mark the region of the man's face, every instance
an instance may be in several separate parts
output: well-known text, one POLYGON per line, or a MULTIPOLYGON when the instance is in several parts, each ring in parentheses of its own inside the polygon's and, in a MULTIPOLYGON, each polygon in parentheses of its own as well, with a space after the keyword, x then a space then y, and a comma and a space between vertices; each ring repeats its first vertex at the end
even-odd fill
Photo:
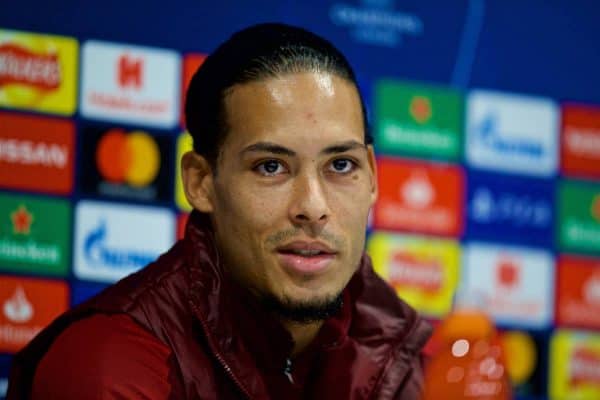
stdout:
POLYGON ((236 280, 260 298, 274 299, 280 304, 303 307, 326 303, 337 297, 358 267, 364 246, 367 216, 376 196, 375 162, 372 147, 365 145, 361 107, 355 87, 346 80, 327 73, 294 73, 235 86, 225 99, 228 131, 218 162, 217 173, 212 178, 212 215, 217 241, 228 270, 236 280))

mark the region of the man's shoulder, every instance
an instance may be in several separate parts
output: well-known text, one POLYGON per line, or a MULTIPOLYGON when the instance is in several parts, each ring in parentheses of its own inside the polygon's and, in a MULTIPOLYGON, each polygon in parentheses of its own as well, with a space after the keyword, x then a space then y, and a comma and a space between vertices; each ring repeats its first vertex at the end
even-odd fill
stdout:
POLYGON ((358 274, 354 277, 349 286, 354 299, 353 325, 358 335, 364 335, 368 339, 373 332, 379 332, 380 338, 386 338, 388 343, 400 343, 403 350, 407 350, 415 356, 420 352, 431 335, 432 329, 430 324, 412 307, 397 295, 395 290, 374 271, 369 257, 365 256, 358 274))
POLYGON ((171 371, 170 359, 172 351, 164 344, 125 314, 106 315, 96 314, 73 323, 60 334, 38 365, 36 370, 32 392, 32 399, 58 398, 65 399, 96 398, 140 398, 158 399, 167 398, 171 388, 169 378, 171 371))

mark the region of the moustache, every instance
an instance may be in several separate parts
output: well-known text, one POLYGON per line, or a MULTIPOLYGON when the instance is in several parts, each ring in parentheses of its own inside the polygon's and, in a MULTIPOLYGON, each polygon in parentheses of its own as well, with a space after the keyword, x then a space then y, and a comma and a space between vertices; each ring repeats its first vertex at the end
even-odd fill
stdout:
MULTIPOLYGON (((290 228, 292 229, 281 230, 267 237, 266 242, 271 248, 275 248, 285 243, 295 239, 302 239, 303 230, 299 228, 290 228)), ((315 237, 311 237, 311 239, 316 239, 324 242, 329 246, 338 251, 345 248, 345 240, 339 236, 327 231, 322 231, 315 237)))

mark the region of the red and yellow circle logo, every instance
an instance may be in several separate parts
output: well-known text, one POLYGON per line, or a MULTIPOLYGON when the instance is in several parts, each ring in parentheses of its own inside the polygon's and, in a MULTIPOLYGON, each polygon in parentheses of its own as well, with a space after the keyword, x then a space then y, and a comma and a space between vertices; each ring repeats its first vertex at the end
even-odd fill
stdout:
POLYGON ((111 129, 100 139, 96 152, 96 161, 98 170, 104 179, 113 183, 126 183, 134 187, 141 187, 149 185, 156 177, 160 166, 160 154, 157 144, 150 135, 142 131, 135 131, 128 133, 121 129, 111 129))

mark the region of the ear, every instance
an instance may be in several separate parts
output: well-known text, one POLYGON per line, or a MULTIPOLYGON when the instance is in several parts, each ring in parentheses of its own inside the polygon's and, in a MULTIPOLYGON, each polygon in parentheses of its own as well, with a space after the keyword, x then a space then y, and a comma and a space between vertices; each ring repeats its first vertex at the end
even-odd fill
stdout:
POLYGON ((377 165, 373 146, 368 144, 367 149, 369 166, 371 173, 371 207, 377 199, 378 195, 378 188, 377 169, 377 165))
POLYGON ((189 203, 196 209, 204 213, 212 213, 214 210, 214 186, 212 169, 206 158, 198 154, 193 151, 189 151, 182 156, 181 163, 182 178, 185 195, 189 203))

